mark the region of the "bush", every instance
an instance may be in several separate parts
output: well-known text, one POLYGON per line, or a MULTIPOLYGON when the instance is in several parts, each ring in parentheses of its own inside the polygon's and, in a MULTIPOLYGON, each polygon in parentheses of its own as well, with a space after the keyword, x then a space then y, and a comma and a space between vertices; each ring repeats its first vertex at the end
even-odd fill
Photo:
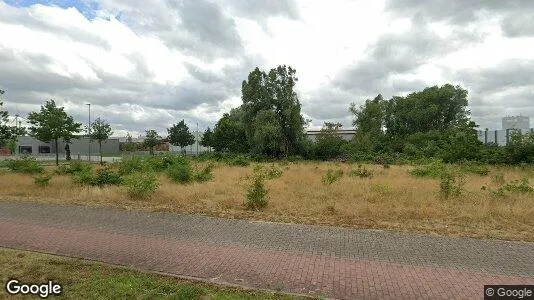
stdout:
POLYGON ((267 191, 264 185, 264 178, 261 176, 254 176, 252 184, 249 188, 247 194, 245 204, 246 209, 252 209, 256 210, 261 209, 267 206, 268 202, 266 195, 267 195, 267 191))
POLYGON ((191 182, 193 178, 193 173, 190 165, 188 163, 186 164, 178 164, 170 166, 167 170, 167 174, 170 179, 175 182, 183 184, 191 182))
POLYGON ((504 185, 502 188, 505 191, 516 193, 530 193, 534 192, 534 188, 533 188, 529 185, 529 181, 528 178, 524 178, 520 180, 513 181, 504 185))
POLYGON ((154 194, 159 185, 156 177, 154 173, 150 172, 136 172, 127 177, 124 181, 128 195, 133 198, 147 198, 154 194))
POLYGON ((443 198, 447 198, 460 196, 463 191, 463 187, 465 184, 465 180, 463 176, 450 172, 446 172, 441 175, 440 180, 440 194, 443 198))
POLYGON ((93 181, 93 174, 91 170, 82 170, 84 171, 80 171, 73 174, 73 180, 76 184, 85 185, 92 185, 93 181))
POLYGON ((437 161, 428 165, 417 167, 409 171, 409 174, 413 176, 422 177, 440 178, 441 177, 447 173, 447 169, 446 165, 441 162, 437 161))
POLYGON ((112 170, 108 168, 104 168, 96 171, 96 175, 92 176, 92 180, 88 183, 91 185, 100 187, 106 185, 119 185, 123 182, 123 178, 118 174, 112 171, 112 170))
POLYGON ((11 160, 11 159, 6 161, 6 167, 10 170, 14 172, 30 174, 38 174, 43 172, 44 170, 43 166, 40 165, 35 158, 31 157, 23 157, 23 158, 11 160))
POLYGON ((272 164, 267 167, 261 164, 256 164, 253 169, 256 174, 257 172, 257 176, 261 176, 265 179, 275 179, 281 177, 283 173, 283 170, 276 166, 277 165, 272 164))
POLYGON ((248 156, 239 154, 241 155, 238 155, 233 158, 229 159, 227 163, 230 165, 235 166, 249 166, 250 164, 250 159, 248 156))
POLYGON ((65 164, 59 165, 55 171, 55 173, 60 175, 69 174, 74 174, 80 172, 87 172, 92 170, 92 166, 91 164, 80 161, 72 161, 68 164, 65 164))
POLYGON ((42 187, 48 186, 52 177, 52 175, 50 174, 41 174, 34 177, 34 183, 39 186, 42 187))
POLYGON ((212 170, 213 172, 214 165, 212 164, 210 164, 203 169, 195 174, 194 177, 195 181, 199 182, 203 182, 210 181, 213 177, 212 170))
POLYGON ((325 184, 329 185, 340 179, 343 175, 343 171, 342 170, 338 170, 334 171, 330 169, 329 169, 326 174, 323 175, 322 180, 323 184, 325 184))
POLYGON ((349 176, 353 177, 368 178, 372 178, 373 176, 373 172, 360 165, 356 170, 352 170, 349 172, 349 176))
POLYGON ((129 157, 123 157, 119 163, 118 164, 119 174, 122 175, 127 175, 131 174, 135 172, 145 172, 150 170, 150 165, 142 158, 138 156, 133 156, 129 157))
POLYGON ((157 172, 160 172, 165 170, 171 166, 179 164, 187 164, 189 163, 186 157, 181 155, 173 155, 165 154, 163 155, 157 155, 149 157, 146 161, 148 165, 149 165, 151 169, 157 172))

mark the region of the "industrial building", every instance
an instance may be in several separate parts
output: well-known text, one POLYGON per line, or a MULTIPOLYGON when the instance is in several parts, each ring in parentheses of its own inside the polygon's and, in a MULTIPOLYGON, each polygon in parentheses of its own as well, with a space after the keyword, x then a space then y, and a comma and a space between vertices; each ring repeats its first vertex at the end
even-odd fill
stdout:
MULTIPOLYGON (((356 131, 354 130, 337 130, 336 133, 338 135, 343 139, 347 141, 350 141, 354 136, 356 131)), ((323 132, 319 130, 311 130, 306 132, 306 136, 313 142, 315 143, 317 139, 317 136, 323 132)))
POLYGON ((500 146, 504 146, 508 144, 510 140, 512 133, 516 131, 521 133, 534 132, 534 128, 530 128, 530 118, 526 116, 507 116, 502 119, 502 129, 494 130, 477 130, 478 139, 485 144, 496 144, 500 146))
MULTIPOLYGON (((33 137, 27 136, 18 136, 17 141, 18 146, 16 154, 31 155, 42 155, 44 156, 56 153, 56 146, 54 141, 46 142, 41 141, 33 137)), ((73 139, 69 145, 71 156, 80 155, 86 155, 90 152, 94 155, 98 153, 100 148, 98 141, 92 141, 86 136, 79 136, 73 139)), ((119 146, 119 138, 110 138, 102 142, 102 152, 108 154, 116 154, 120 153, 119 146)), ((65 148, 66 144, 64 140, 60 139, 58 142, 58 153, 65 154, 65 148)))

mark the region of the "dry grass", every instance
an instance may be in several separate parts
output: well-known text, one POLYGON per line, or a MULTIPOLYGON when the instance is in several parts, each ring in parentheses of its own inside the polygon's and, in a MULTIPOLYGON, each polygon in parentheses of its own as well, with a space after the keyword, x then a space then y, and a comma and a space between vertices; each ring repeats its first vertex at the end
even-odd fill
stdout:
POLYGON ((184 185, 174 184, 163 175, 159 179, 162 185, 150 200, 130 200, 122 187, 82 187, 75 185, 69 176, 56 176, 52 178, 51 185, 45 188, 36 187, 31 176, 4 172, 0 174, 0 198, 8 200, 33 201, 52 203, 70 203, 94 206, 107 206, 124 208, 199 214, 232 218, 242 218, 274 221, 381 229, 498 239, 534 241, 534 200, 531 194, 512 194, 506 197, 494 197, 490 191, 480 189, 484 185, 492 187, 491 174, 503 173, 507 181, 528 177, 534 177, 531 169, 508 168, 493 168, 489 176, 468 175, 463 196, 443 200, 439 195, 439 180, 413 177, 407 174, 408 166, 393 166, 389 169, 384 169, 380 166, 364 166, 375 171, 372 179, 347 176, 349 169, 356 169, 355 165, 336 163, 299 163, 279 167, 285 171, 280 178, 266 181, 269 201, 268 207, 259 213, 245 210, 243 203, 249 182, 247 177, 252 174, 252 167, 233 167, 218 165, 214 171, 214 181, 184 185), (324 185, 321 180, 322 176, 329 169, 342 169, 346 174, 339 180, 330 185, 324 185))

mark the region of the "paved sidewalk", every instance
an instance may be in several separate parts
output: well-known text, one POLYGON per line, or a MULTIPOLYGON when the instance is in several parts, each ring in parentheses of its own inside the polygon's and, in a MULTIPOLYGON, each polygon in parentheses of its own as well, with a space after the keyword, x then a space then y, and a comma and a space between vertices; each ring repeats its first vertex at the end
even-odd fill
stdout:
POLYGON ((0 246, 72 256, 213 281, 259 288, 280 289, 288 292, 345 299, 454 299, 483 298, 483 284, 534 284, 534 243, 507 242, 394 233, 372 230, 360 230, 330 227, 270 223, 172 214, 128 211, 113 209, 0 202, 0 246))

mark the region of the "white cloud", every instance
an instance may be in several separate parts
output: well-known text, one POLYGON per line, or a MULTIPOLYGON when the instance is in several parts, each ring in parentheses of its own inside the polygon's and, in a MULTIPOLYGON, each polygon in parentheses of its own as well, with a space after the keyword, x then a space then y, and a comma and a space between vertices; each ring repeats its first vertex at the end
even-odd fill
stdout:
MULTIPOLYGON (((305 117, 313 119, 313 126, 317 128, 326 120, 339 121, 350 127, 349 103, 358 103, 380 92, 387 96, 406 93, 425 86, 450 82, 467 87, 473 100, 473 118, 489 127, 498 125, 498 116, 506 105, 507 97, 533 97, 510 77, 499 91, 488 95, 476 83, 485 79, 496 74, 493 70, 513 60, 534 61, 534 38, 523 24, 510 23, 516 12, 500 5, 494 12, 486 5, 472 6, 474 12, 452 18, 438 8, 424 9, 426 4, 417 2, 413 17, 410 13, 410 3, 403 5, 402 13, 395 13, 395 5, 386 5, 386 1, 359 1, 343 0, 321 1, 286 1, 283 6, 257 1, 253 7, 242 1, 201 1, 192 5, 181 5, 165 0, 155 1, 141 8, 137 1, 127 0, 114 1, 102 0, 93 20, 89 20, 75 8, 63 8, 36 4, 28 7, 12 7, 0 1, 0 59, 5 62, 0 79, 0 88, 6 90, 5 101, 8 108, 26 112, 37 109, 44 100, 52 97, 69 103, 67 109, 83 119, 85 108, 84 103, 91 102, 95 114, 105 116, 121 132, 129 130, 143 132, 142 127, 153 127, 162 130, 171 123, 187 118, 203 127, 212 126, 223 113, 240 104, 240 83, 255 66, 268 69, 284 63, 296 68, 299 81, 297 86, 305 117)), ((524 102, 518 102, 506 112, 525 111, 524 102)))

